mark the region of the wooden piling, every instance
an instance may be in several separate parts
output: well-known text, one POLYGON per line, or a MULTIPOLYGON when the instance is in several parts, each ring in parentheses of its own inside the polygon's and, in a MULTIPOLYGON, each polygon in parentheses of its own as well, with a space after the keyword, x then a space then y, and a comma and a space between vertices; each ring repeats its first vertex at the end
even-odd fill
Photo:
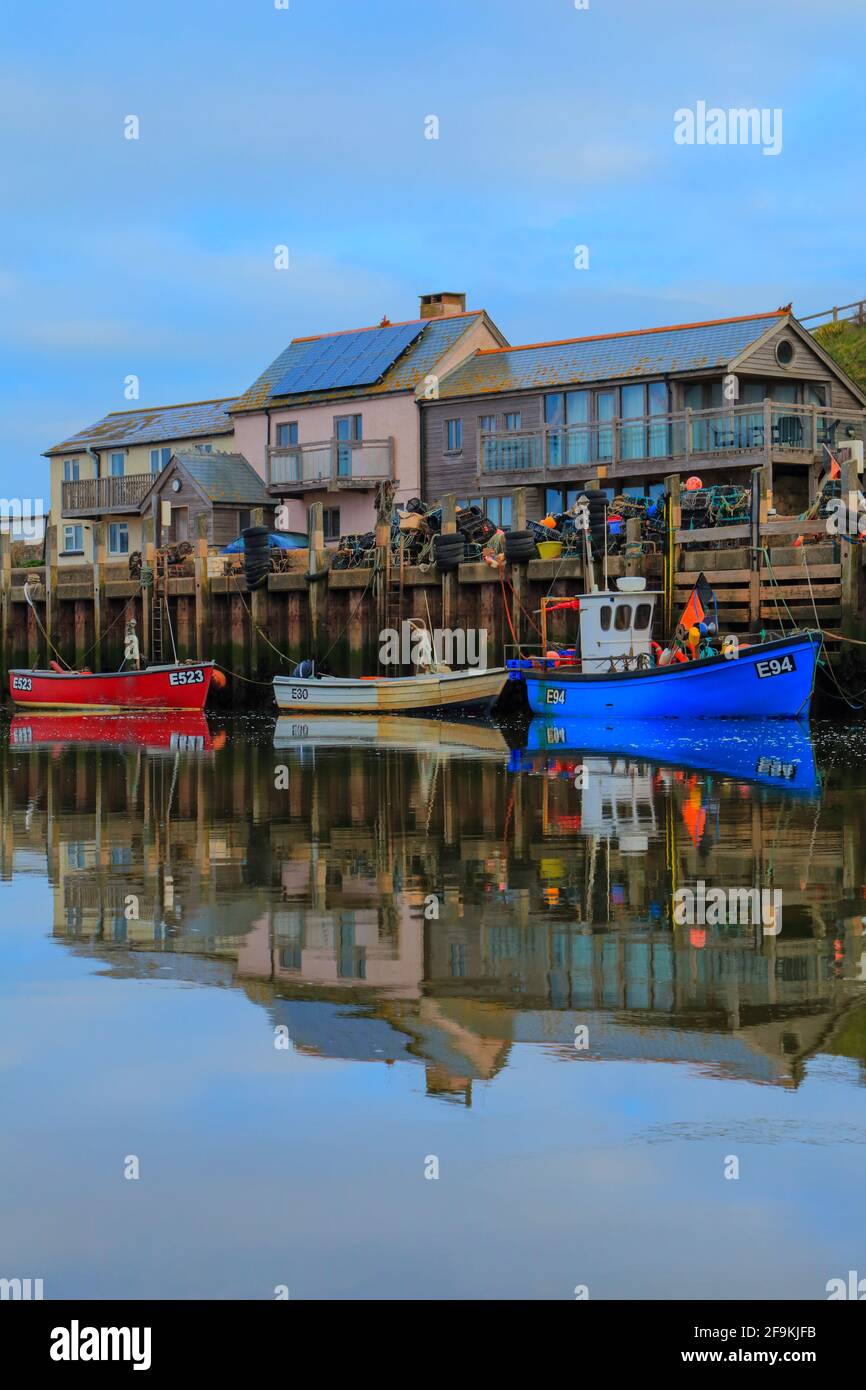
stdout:
MULTIPOLYGON (((523 614, 528 587, 527 566, 522 563, 510 565, 510 574, 512 590, 511 605, 511 613, 516 642, 528 641, 523 614)), ((527 518, 526 493, 525 488, 518 488, 512 494, 512 529, 516 531, 525 531, 527 518)))
MULTIPOLYGON (((151 644, 152 610, 153 588, 141 589, 141 623, 140 648, 143 659, 148 662, 152 659, 151 644)), ((144 517, 142 524, 142 563, 150 567, 153 584, 155 576, 154 515, 150 513, 144 517)))
POLYGON ((860 613, 861 555, 858 532, 859 506, 848 507, 852 501, 856 503, 859 494, 860 482, 855 459, 845 459, 840 464, 841 497, 846 507, 854 513, 849 516, 846 531, 840 538, 841 602, 841 631, 847 635, 852 636, 859 631, 861 624, 860 613))
POLYGON ((212 653, 210 588, 208 570, 208 516, 203 512, 197 519, 197 545, 194 563, 195 586, 194 597, 195 653, 197 660, 202 660, 212 653))
POLYGON ((667 640, 672 639, 677 618, 675 610, 675 592, 676 576, 680 566, 680 546, 676 536, 682 524, 681 501, 681 482, 679 473, 666 476, 665 481, 667 532, 666 542, 664 596, 664 633, 667 640))
MULTIPOLYGON (((309 546, 308 583, 308 629, 310 636, 311 655, 316 662, 322 658, 320 647, 323 623, 323 609, 327 594, 322 580, 312 577, 318 574, 325 563, 323 524, 323 506, 317 502, 310 505, 308 516, 308 542, 309 546)), ((377 528, 377 547, 379 544, 378 526, 377 528)))
MULTIPOLYGON (((456 597, 457 571, 451 571, 441 575, 441 608, 442 614, 441 625, 443 629, 450 629, 456 616, 457 602, 456 597)), ((441 506, 442 515, 441 530, 442 535, 453 535, 457 533, 456 516, 456 494, 450 493, 442 497, 441 506)))
POLYGON ((103 629, 105 610, 104 568, 105 564, 105 522, 93 522, 93 599, 94 611, 93 616, 94 624, 93 669, 97 671, 103 670, 102 655, 103 629))
POLYGON ((0 640, 2 640, 2 659, 4 691, 6 687, 6 676, 14 661, 14 654, 10 649, 12 638, 11 611, 11 595, 12 581, 11 550, 12 542, 11 533, 0 535, 0 640))
MULTIPOLYGON (((254 590, 249 594, 250 610, 250 676, 258 680, 262 662, 263 650, 266 646, 263 636, 267 629, 267 616, 268 590, 266 577, 265 583, 259 588, 254 590)), ((256 527, 265 524, 264 508, 254 508, 251 513, 251 524, 256 527)))
POLYGON ((639 517, 632 517, 626 523, 626 540, 627 546, 626 551, 625 572, 627 576, 639 576, 643 570, 643 559, 640 547, 641 535, 641 522, 639 517))
POLYGON ((52 644, 57 645, 59 634, 59 615, 57 593, 57 526, 49 523, 45 529, 44 553, 45 557, 45 627, 48 643, 46 665, 53 657, 52 644))

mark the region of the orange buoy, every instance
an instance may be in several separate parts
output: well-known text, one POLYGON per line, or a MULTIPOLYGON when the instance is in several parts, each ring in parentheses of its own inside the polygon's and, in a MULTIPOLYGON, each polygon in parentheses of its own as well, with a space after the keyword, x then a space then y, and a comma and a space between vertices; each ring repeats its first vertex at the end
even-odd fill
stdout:
POLYGON ((212 677, 213 684, 219 689, 224 689, 228 683, 225 675, 220 669, 214 669, 212 677))

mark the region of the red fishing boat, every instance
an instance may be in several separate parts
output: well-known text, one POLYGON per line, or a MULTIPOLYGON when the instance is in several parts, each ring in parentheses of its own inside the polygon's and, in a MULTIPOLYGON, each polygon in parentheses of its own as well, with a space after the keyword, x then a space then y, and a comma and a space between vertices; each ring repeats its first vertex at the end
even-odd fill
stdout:
POLYGON ((144 669, 130 669, 109 673, 64 670, 55 662, 49 670, 12 670, 9 674, 10 694, 16 705, 37 709, 63 709, 107 713, 131 710, 166 711, 202 711, 214 676, 214 664, 211 660, 150 666, 144 669))

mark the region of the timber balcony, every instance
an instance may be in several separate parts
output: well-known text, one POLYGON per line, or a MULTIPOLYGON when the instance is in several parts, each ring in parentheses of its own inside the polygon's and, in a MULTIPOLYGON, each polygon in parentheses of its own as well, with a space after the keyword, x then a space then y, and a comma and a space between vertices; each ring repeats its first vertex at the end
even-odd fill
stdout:
POLYGON ((146 473, 67 481, 62 482, 62 514, 67 517, 78 517, 99 518, 106 515, 139 512, 140 502, 155 480, 150 472, 146 473))
POLYGON ((866 437, 866 411, 831 411, 826 407, 765 402, 752 405, 739 405, 565 426, 544 426, 534 430, 503 432, 478 431, 478 482, 507 477, 510 482, 548 482, 604 466, 606 477, 656 475, 668 471, 727 469, 740 463, 754 466, 765 463, 812 463, 822 458, 824 444, 834 450, 866 437))
POLYGON ((369 490, 394 477, 394 450, 392 437, 381 440, 347 441, 332 439, 318 443, 309 443, 291 446, 271 446, 267 453, 267 486, 270 493, 288 496, 314 490, 339 491, 345 489, 369 490))

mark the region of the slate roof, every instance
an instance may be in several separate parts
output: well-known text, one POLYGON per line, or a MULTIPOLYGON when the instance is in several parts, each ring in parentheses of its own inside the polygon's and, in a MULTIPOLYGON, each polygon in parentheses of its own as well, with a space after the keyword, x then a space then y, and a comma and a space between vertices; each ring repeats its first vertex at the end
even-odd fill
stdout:
POLYGON ((233 432, 234 424, 227 411, 236 398, 223 399, 111 413, 63 442, 45 451, 45 456, 72 452, 77 448, 83 450, 88 445, 100 449, 138 445, 166 443, 185 438, 206 437, 233 432))
MULTIPOLYGON (((420 337, 393 362, 380 381, 371 385, 273 397, 270 392, 290 371, 302 365, 306 356, 325 342, 337 339, 343 334, 328 334, 296 339, 275 359, 247 391, 238 398, 231 407, 232 413, 262 409, 267 406, 296 405, 339 399, 352 399, 372 395, 415 390, 419 383, 449 349, 482 318, 484 310, 478 310, 436 319, 410 321, 424 326, 420 337)), ((383 325, 348 332, 377 334, 383 325)))
POLYGON ((263 480, 244 456, 236 453, 192 451, 176 451, 173 456, 201 488, 212 503, 236 503, 253 506, 274 505, 274 500, 268 496, 263 480))
POLYGON ((724 366, 788 316, 786 309, 767 314, 568 340, 499 349, 480 349, 441 380, 439 387, 439 399, 599 381, 618 378, 655 376, 724 366))

